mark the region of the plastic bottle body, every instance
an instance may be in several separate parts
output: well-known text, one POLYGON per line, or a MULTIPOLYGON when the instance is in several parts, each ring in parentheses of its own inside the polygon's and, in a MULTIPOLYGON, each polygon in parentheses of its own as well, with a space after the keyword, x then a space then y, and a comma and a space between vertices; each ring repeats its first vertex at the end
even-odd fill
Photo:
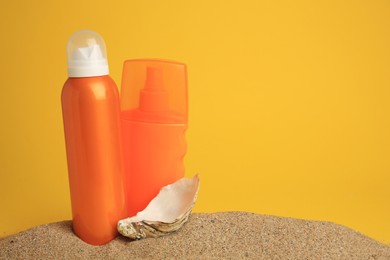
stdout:
POLYGON ((187 124, 177 124, 145 122, 139 121, 135 119, 126 119, 123 115, 126 113, 122 113, 122 125, 124 134, 122 140, 124 145, 125 167, 125 178, 127 194, 128 210, 128 215, 133 216, 140 211, 144 209, 153 198, 157 195, 161 188, 176 181, 184 176, 184 158, 187 148, 185 137, 185 133, 187 129, 187 124))
POLYGON ((108 76, 97 76, 99 77, 69 78, 62 89, 62 105, 67 155, 69 180, 73 221, 73 228, 76 235, 89 244, 98 245, 107 243, 116 237, 117 233, 116 226, 118 220, 126 217, 126 208, 124 188, 123 164, 121 147, 119 94, 114 81, 108 76))

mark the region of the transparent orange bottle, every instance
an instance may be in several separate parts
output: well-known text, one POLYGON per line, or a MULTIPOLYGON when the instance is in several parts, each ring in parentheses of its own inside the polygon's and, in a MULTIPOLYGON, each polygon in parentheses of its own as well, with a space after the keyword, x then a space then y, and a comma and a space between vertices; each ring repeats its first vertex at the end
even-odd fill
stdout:
POLYGON ((187 76, 186 67, 183 63, 161 60, 146 60, 127 60, 124 64, 122 77, 121 98, 122 139, 124 152, 125 172, 125 178, 128 208, 128 215, 132 216, 145 208, 148 204, 158 193, 161 188, 176 181, 184 176, 184 165, 183 161, 187 147, 185 137, 185 133, 187 129, 187 76))
POLYGON ((108 75, 108 68, 104 41, 96 32, 86 30, 77 32, 71 36, 67 48, 69 78, 64 85, 62 92, 62 104, 67 156, 74 233, 84 241, 93 245, 101 245, 107 243, 116 237, 117 233, 116 225, 118 220, 126 217, 126 209, 123 178, 123 166, 120 135, 120 110, 118 89, 114 82, 108 75))

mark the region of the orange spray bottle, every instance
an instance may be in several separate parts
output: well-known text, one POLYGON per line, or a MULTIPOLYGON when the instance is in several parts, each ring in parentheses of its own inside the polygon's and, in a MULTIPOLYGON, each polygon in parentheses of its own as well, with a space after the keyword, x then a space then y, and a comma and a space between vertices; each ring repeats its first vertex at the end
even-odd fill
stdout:
POLYGON ((98 245, 107 243, 117 236, 116 224, 118 220, 126 217, 126 209, 123 178, 123 165, 120 136, 120 110, 118 90, 114 82, 108 75, 108 68, 104 41, 96 32, 85 30, 72 35, 67 45, 68 71, 69 78, 64 85, 62 92, 62 104, 70 190, 73 221, 73 229, 77 236, 89 244, 98 245))
POLYGON ((184 176, 184 165, 183 161, 186 151, 185 133, 187 128, 187 79, 186 66, 182 63, 160 60, 127 60, 124 64, 122 77, 121 98, 122 139, 124 152, 125 172, 125 185, 127 193, 128 215, 132 216, 145 208, 148 204, 158 193, 161 188, 176 181, 184 176))

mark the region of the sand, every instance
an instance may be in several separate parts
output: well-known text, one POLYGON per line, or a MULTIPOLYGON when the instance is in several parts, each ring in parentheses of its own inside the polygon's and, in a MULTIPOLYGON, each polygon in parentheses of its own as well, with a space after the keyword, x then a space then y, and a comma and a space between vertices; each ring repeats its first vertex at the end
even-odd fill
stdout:
POLYGON ((384 245, 347 227, 329 222, 311 221, 279 217, 243 212, 210 213, 194 213, 182 229, 177 232, 161 238, 151 238, 138 241, 131 241, 123 237, 119 237, 105 246, 92 246, 83 242, 72 233, 71 220, 38 226, 0 240, 0 259, 163 259, 217 259, 221 258, 234 259, 241 258, 264 259, 390 259, 390 246, 384 245))

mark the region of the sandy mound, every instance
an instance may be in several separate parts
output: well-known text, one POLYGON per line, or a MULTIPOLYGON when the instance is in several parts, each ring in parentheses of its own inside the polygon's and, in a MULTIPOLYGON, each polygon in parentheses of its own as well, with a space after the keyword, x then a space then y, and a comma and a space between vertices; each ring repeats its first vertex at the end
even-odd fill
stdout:
POLYGON ((154 239, 153 238, 132 242, 123 237, 119 237, 105 246, 90 246, 79 239, 72 233, 70 220, 36 227, 0 240, 0 259, 111 259, 158 258, 174 259, 190 258, 194 259, 227 258, 233 259, 238 258, 306 259, 390 259, 390 247, 382 244, 355 231, 343 226, 328 222, 310 221, 270 216, 241 212, 228 212, 211 214, 199 213, 194 213, 187 224, 179 231, 166 237, 154 239))

